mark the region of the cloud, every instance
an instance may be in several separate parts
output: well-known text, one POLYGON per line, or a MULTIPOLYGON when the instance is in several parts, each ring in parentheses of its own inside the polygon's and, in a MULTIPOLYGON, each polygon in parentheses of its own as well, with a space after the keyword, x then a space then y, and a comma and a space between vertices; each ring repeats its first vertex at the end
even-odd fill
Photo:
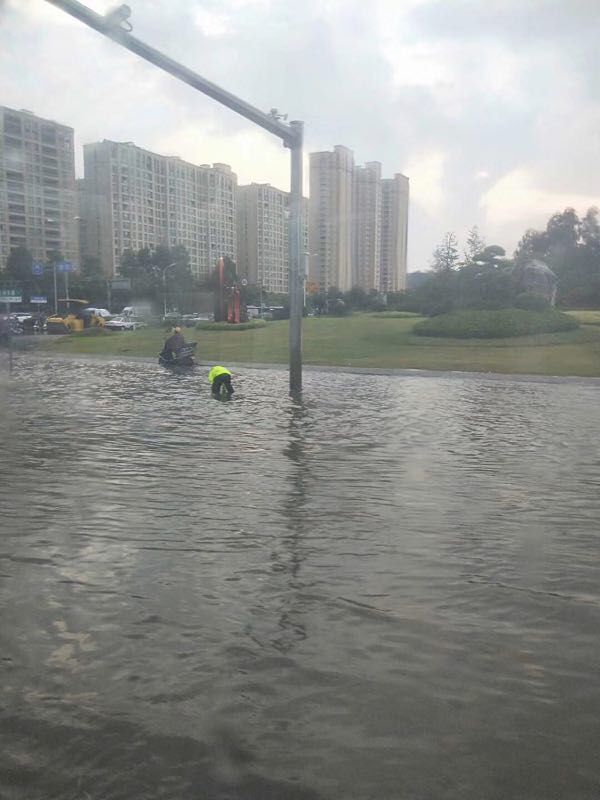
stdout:
MULTIPOLYGON (((511 250, 526 228, 544 223, 544 215, 554 212, 563 200, 600 203, 600 164, 597 133, 600 128, 600 85, 597 80, 597 0, 573 0, 568 4, 536 0, 401 0, 303 0, 145 0, 131 1, 134 34, 264 110, 274 107, 306 122, 306 151, 329 148, 338 143, 354 148, 356 161, 380 160, 386 176, 402 171, 411 178, 409 253, 411 269, 424 265, 446 229, 463 233, 477 223, 483 235, 511 250)), ((278 141, 238 116, 111 43, 42 0, 6 0, 0 23, 0 102, 73 125, 78 144, 105 138, 133 141, 152 150, 174 152, 193 162, 229 162, 242 181, 270 182, 286 189, 288 160, 278 141)), ((111 0, 86 0, 100 14, 116 3, 111 0)))
POLYGON ((437 215, 442 210, 445 198, 444 185, 444 170, 445 158, 443 152, 425 152, 417 154, 407 165, 407 173, 411 179, 410 188, 411 202, 417 204, 429 215, 437 215))
POLYGON ((195 22, 200 31, 206 36, 217 37, 221 37, 225 35, 231 30, 232 20, 227 15, 215 13, 205 9, 198 9, 195 13, 195 22))
POLYGON ((195 164, 222 162, 231 165, 238 177, 238 183, 243 184, 257 180, 256 154, 260 153, 263 164, 260 171, 260 182, 268 183, 288 191, 290 181, 289 152, 278 141, 268 134, 257 129, 229 134, 225 133, 217 137, 205 134, 195 126, 188 126, 158 136, 155 141, 155 150, 168 155, 178 155, 188 161, 195 164))
POLYGON ((582 214, 590 207, 598 203, 598 194, 581 194, 574 192, 556 192, 548 191, 536 184, 534 175, 526 169, 517 169, 499 179, 482 197, 481 205, 486 215, 487 223, 495 229, 502 229, 526 219, 530 221, 532 227, 544 227, 550 215, 567 207, 573 207, 582 214))

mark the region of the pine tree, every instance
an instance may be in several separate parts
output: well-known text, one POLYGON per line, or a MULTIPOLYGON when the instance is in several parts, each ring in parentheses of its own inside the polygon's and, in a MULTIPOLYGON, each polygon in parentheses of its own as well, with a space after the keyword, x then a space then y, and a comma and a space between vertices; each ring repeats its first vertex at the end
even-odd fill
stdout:
POLYGON ((464 264, 471 264, 475 262, 477 258, 485 249, 486 245, 485 239, 480 235, 478 226, 474 225, 469 231, 464 252, 464 264))
POLYGON ((433 258, 432 267, 435 272, 446 272, 454 270, 457 266, 459 261, 458 246, 458 242, 456 236, 453 232, 447 232, 442 242, 435 250, 433 254, 433 258))

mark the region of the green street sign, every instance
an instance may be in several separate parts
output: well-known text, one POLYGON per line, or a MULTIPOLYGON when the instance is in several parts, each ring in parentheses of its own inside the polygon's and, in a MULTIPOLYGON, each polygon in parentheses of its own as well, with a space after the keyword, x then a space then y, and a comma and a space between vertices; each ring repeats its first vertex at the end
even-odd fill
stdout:
POLYGON ((22 303, 22 293, 20 289, 12 288, 0 288, 0 303, 22 303))

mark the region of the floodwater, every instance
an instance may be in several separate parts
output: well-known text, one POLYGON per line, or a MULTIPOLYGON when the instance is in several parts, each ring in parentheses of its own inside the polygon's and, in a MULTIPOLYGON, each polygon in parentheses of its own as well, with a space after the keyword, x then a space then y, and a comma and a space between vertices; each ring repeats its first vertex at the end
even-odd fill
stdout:
POLYGON ((20 359, 10 382, 3 377, 0 571, 2 700, 0 723, 0 797, 31 800, 252 799, 517 800, 590 800, 600 793, 600 389, 587 385, 308 373, 303 405, 288 399, 285 372, 245 370, 235 377, 236 394, 229 404, 210 398, 205 368, 188 375, 174 375, 150 364, 20 359))

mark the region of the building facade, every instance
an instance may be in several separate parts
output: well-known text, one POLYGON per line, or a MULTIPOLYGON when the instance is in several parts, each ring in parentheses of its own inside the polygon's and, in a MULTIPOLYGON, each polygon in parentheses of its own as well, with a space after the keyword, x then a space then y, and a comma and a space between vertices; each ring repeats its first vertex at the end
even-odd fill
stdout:
POLYGON ((0 107, 0 268, 4 267, 10 251, 19 246, 26 247, 36 260, 45 261, 58 254, 78 266, 79 258, 77 196, 75 180, 74 147, 74 133, 72 128, 36 116, 30 112, 0 107))
POLYGON ((332 152, 310 153, 310 195, 309 228, 310 255, 309 260, 309 279, 323 290, 334 286, 344 290, 351 289, 353 281, 353 201, 354 159, 352 151, 342 146, 336 146, 332 152))
POLYGON ((406 291, 407 261, 408 221, 409 203, 409 179, 401 174, 397 174, 391 179, 382 179, 381 184, 381 211, 380 278, 380 288, 382 292, 406 291))
POLYGON ((324 291, 334 286, 345 291, 356 286, 368 291, 402 291, 406 285, 409 186, 408 177, 398 174, 391 179, 381 179, 381 163, 368 161, 364 166, 355 166, 352 150, 337 145, 332 152, 310 153, 310 281, 324 291))
POLYGON ((367 162, 364 167, 356 166, 354 170, 353 199, 353 264, 352 285, 359 287, 367 292, 380 289, 381 201, 381 164, 377 162, 367 162))
MULTIPOLYGON (((238 273, 246 277, 251 284, 261 285, 267 291, 279 293, 289 293, 289 194, 270 185, 253 183, 249 185, 238 187, 237 200, 237 261, 238 273)), ((303 199, 303 222, 302 231, 304 252, 308 253, 308 203, 303 199)))
POLYGON ((81 194, 82 249, 85 254, 98 257, 106 276, 118 275, 121 256, 125 250, 153 249, 160 245, 183 245, 189 253, 192 274, 199 278, 207 278, 220 256, 236 259, 236 198, 237 178, 228 165, 220 164, 196 166, 176 157, 164 156, 142 149, 131 143, 105 141, 84 146, 84 182, 81 194))

